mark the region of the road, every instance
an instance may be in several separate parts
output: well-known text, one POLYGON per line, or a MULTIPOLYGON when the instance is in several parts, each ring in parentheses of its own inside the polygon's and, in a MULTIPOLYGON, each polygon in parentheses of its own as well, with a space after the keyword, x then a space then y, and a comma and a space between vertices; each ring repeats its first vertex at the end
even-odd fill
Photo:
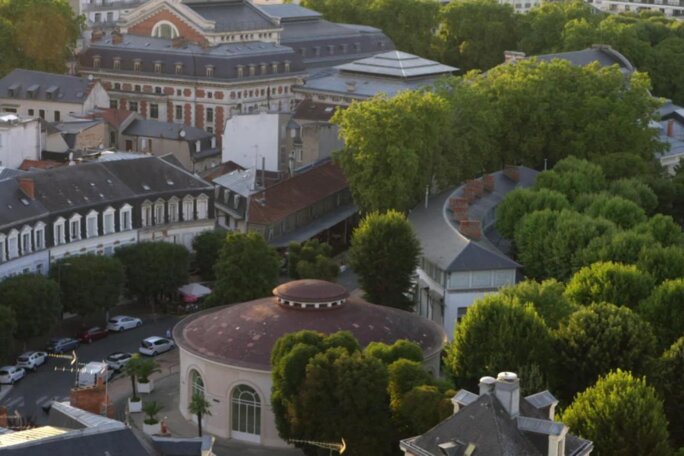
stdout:
MULTIPOLYGON (((35 424, 44 425, 47 421, 47 415, 40 408, 54 400, 64 401, 69 399, 69 392, 76 380, 76 373, 55 371, 55 368, 69 367, 69 359, 50 358, 47 364, 40 367, 34 372, 29 372, 26 377, 14 385, 9 393, 0 401, 0 405, 7 407, 9 413, 13 414, 16 409, 25 418, 31 418, 35 424)), ((178 321, 177 317, 164 316, 154 320, 144 318, 142 327, 119 333, 111 334, 104 339, 88 344, 82 344, 76 352, 79 362, 100 361, 113 352, 118 351, 135 353, 142 339, 154 335, 161 336, 178 321)), ((8 385, 2 385, 2 389, 6 389, 8 385)), ((43 349, 36 346, 34 349, 43 349)))

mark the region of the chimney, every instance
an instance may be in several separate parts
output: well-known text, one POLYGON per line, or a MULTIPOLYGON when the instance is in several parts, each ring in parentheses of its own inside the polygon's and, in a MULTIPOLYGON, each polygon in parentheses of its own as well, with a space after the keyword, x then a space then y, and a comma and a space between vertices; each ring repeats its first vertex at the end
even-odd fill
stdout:
POLYGON ((674 121, 673 119, 669 119, 667 122, 667 136, 669 137, 673 137, 674 121))
POLYGON ((355 92, 356 90, 356 82, 354 81, 346 81, 345 83, 347 92, 355 92))
POLYGON ((19 186, 22 191, 29 199, 34 200, 35 198, 35 184, 33 178, 19 178, 19 186))
POLYGON ((115 30, 111 32, 112 44, 121 44, 123 41, 123 36, 120 32, 115 30))
POLYGON ((514 63, 520 61, 525 60, 526 56, 527 55, 523 52, 513 51, 504 51, 504 63, 507 64, 514 63))
POLYGON ((481 239, 482 235, 481 231, 481 222, 478 220, 464 220, 459 222, 459 231, 465 236, 471 239, 476 241, 481 239))
POLYGON ((511 417, 515 417, 519 415, 520 386, 518 377, 515 373, 509 372, 502 372, 498 374, 494 387, 495 394, 500 403, 506 410, 511 417))
POLYGON ((484 190, 491 193, 495 190, 495 180, 494 175, 490 174, 486 175, 485 174, 482 178, 484 190))
POLYGON ((186 40, 183 36, 177 36, 172 39, 172 47, 175 48, 180 48, 186 45, 187 41, 186 40))
POLYGON ((488 394, 494 391, 495 383, 496 383, 496 379, 490 376, 485 376, 480 379, 479 386, 479 395, 488 394))
POLYGON ((104 34, 104 32, 100 29, 95 29, 94 31, 93 29, 91 36, 91 40, 92 42, 99 41, 103 38, 104 34))
POLYGON ((519 167, 512 165, 506 165, 503 171, 503 174, 510 179, 515 182, 519 182, 520 178, 520 172, 519 167))

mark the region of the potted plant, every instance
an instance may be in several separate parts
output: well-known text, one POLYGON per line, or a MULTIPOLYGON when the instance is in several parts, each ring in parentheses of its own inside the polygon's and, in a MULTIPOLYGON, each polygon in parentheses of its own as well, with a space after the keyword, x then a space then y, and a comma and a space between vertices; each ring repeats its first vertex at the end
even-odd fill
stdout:
POLYGON ((149 435, 154 435, 161 434, 161 423, 157 418, 157 414, 161 411, 162 407, 155 401, 151 401, 153 402, 148 402, 143 406, 143 410, 146 415, 146 417, 143 422, 143 432, 149 435))
POLYGON ((142 360, 138 354, 135 354, 124 367, 123 372, 130 377, 132 384, 132 397, 128 399, 128 409, 130 413, 138 413, 142 411, 142 403, 141 398, 137 396, 136 380, 140 363, 142 360))
POLYGON ((192 399, 188 405, 188 411, 192 414, 197 416, 198 430, 198 436, 202 438, 202 416, 212 416, 210 409, 211 404, 207 401, 202 393, 196 392, 192 395, 192 399))
POLYGON ((159 366, 155 360, 150 358, 142 359, 137 363, 136 371, 137 375, 136 374, 137 389, 139 393, 145 393, 149 394, 153 391, 154 387, 153 381, 149 378, 153 373, 160 372, 159 366))

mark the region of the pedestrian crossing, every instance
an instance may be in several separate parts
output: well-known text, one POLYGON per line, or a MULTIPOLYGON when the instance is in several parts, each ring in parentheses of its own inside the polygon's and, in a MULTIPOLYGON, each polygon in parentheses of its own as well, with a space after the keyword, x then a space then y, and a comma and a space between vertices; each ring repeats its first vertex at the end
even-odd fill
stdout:
POLYGON ((31 405, 35 405, 35 407, 40 408, 49 404, 54 401, 61 402, 68 401, 70 396, 45 396, 38 397, 33 403, 27 403, 24 396, 18 396, 4 401, 0 401, 0 405, 4 406, 10 411, 25 407, 31 405))

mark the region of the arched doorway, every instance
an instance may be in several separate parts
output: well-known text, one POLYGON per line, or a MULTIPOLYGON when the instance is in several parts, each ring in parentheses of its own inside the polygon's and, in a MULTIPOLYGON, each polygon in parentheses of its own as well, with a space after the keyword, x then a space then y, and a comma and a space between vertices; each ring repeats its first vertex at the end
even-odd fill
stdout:
POLYGON ((231 434, 233 438, 258 443, 260 443, 261 421, 261 402, 258 393, 251 387, 243 384, 234 388, 231 397, 231 434))
POLYGON ((203 380, 200 373, 193 369, 190 373, 190 384, 191 388, 190 395, 190 401, 195 394, 200 394, 204 397, 205 389, 203 380))

